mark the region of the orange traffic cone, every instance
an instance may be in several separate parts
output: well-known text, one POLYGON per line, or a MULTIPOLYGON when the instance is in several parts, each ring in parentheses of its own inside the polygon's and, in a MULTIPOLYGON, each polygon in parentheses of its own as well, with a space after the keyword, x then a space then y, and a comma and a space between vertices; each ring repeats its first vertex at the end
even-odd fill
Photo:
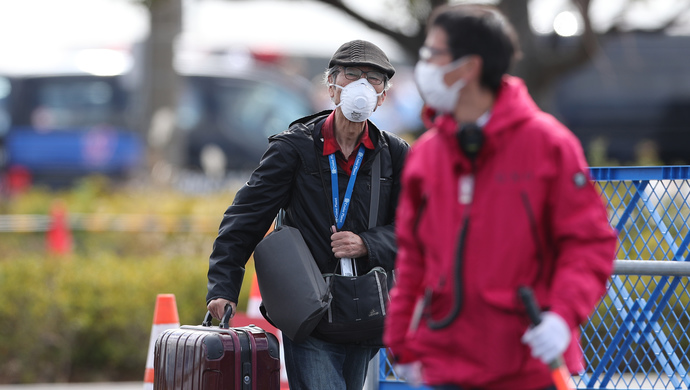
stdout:
POLYGON ((72 248, 72 236, 68 224, 66 208, 64 203, 57 201, 52 205, 51 212, 51 220, 47 231, 46 238, 47 249, 50 254, 59 255, 65 255, 71 252, 72 248))
POLYGON ((247 307, 246 314, 250 322, 258 323, 256 324, 269 332, 273 332, 277 336, 280 341, 281 371, 281 390, 289 389, 285 367, 284 358, 285 360, 282 339, 282 332, 268 323, 263 317, 259 308, 262 300, 256 274, 254 274, 247 307))
POLYGON ((259 288, 258 281, 256 274, 254 274, 250 290, 250 294, 247 306, 246 313, 249 318, 263 318, 259 308, 262 300, 259 288))
POLYGON ((166 329, 180 328, 180 323, 174 294, 158 294, 155 306, 154 313, 153 322, 148 352, 147 360, 144 379, 144 390, 152 390, 154 379, 154 349, 156 340, 166 329))

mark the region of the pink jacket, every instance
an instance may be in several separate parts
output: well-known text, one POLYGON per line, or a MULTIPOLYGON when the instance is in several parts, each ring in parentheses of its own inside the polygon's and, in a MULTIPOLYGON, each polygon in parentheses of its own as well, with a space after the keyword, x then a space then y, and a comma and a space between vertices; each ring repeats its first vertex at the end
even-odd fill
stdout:
POLYGON ((462 307, 458 317, 448 327, 438 330, 428 329, 427 316, 437 321, 451 312, 455 299, 455 269, 457 245, 466 206, 459 201, 468 181, 461 179, 472 172, 470 162, 460 150, 456 138, 457 125, 450 116, 438 117, 434 126, 414 144, 403 171, 403 188, 397 212, 396 228, 399 250, 396 262, 396 282, 387 318, 384 341, 401 363, 419 360, 423 363, 425 383, 432 385, 451 383, 471 388, 520 390, 542 388, 552 384, 547 366, 531 357, 529 348, 519 340, 531 324, 517 295, 518 286, 531 286, 541 307, 561 315, 572 328, 572 342, 564 357, 572 373, 582 368, 578 326, 585 321, 605 291, 605 284, 612 271, 616 240, 601 199, 590 180, 586 162, 578 139, 557 120, 537 108, 520 79, 507 76, 498 94, 488 122, 483 128, 484 143, 476 161, 473 197, 461 270, 462 307), (433 291, 432 299, 415 331, 410 326, 415 306, 426 292, 433 291))

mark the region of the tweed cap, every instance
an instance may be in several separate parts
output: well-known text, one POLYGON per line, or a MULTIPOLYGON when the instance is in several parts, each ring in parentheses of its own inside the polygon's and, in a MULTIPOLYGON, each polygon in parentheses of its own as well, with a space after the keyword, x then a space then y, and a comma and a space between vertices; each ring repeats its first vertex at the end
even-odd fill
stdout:
POLYGON ((395 70, 385 53, 377 46, 370 42, 362 40, 353 40, 342 45, 333 55, 328 66, 330 68, 336 65, 347 66, 351 66, 362 65, 375 67, 380 69, 387 75, 389 79, 395 74, 395 70))

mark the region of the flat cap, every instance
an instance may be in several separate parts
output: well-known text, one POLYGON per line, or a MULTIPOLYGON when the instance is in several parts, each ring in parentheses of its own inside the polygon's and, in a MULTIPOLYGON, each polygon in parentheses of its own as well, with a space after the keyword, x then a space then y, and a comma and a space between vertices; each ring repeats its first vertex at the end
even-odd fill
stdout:
POLYGON ((377 46, 370 42, 362 40, 353 40, 342 45, 333 55, 328 66, 330 68, 336 65, 347 66, 355 66, 360 65, 376 67, 383 71, 387 75, 389 79, 395 74, 395 70, 385 53, 377 46))

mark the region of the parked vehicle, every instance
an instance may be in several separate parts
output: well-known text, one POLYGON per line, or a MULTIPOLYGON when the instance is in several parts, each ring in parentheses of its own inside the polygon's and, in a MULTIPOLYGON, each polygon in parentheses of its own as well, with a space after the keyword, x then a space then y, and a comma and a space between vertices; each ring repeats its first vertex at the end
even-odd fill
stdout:
POLYGON ((11 101, 11 120, 6 139, 7 163, 9 167, 20 166, 28 170, 36 180, 53 183, 68 181, 72 178, 87 174, 99 173, 116 176, 125 176, 139 165, 142 159, 143 145, 138 135, 126 125, 127 93, 121 86, 117 77, 108 77, 89 75, 52 75, 24 77, 14 80, 15 86, 11 101))
POLYGON ((313 113, 315 109, 311 99, 312 84, 301 76, 287 74, 274 66, 251 63, 246 66, 225 67, 212 70, 208 68, 200 69, 182 68, 183 83, 178 111, 178 125, 185 135, 187 167, 201 171, 214 158, 227 170, 250 170, 256 167, 268 145, 268 137, 286 129, 291 122, 299 118, 313 113))
POLYGON ((7 169, 19 168, 28 172, 34 182, 52 185, 62 185, 82 176, 92 174, 102 174, 114 177, 126 176, 136 169, 143 160, 144 148, 142 139, 134 129, 128 110, 131 93, 125 85, 124 73, 125 67, 114 69, 113 53, 97 51, 91 59, 83 56, 77 58, 89 60, 91 65, 97 64, 94 59, 107 67, 104 72, 88 67, 71 66, 50 68, 41 71, 7 73, 2 79, 10 88, 6 95, 4 125, 0 119, 0 136, 4 135, 7 169))

